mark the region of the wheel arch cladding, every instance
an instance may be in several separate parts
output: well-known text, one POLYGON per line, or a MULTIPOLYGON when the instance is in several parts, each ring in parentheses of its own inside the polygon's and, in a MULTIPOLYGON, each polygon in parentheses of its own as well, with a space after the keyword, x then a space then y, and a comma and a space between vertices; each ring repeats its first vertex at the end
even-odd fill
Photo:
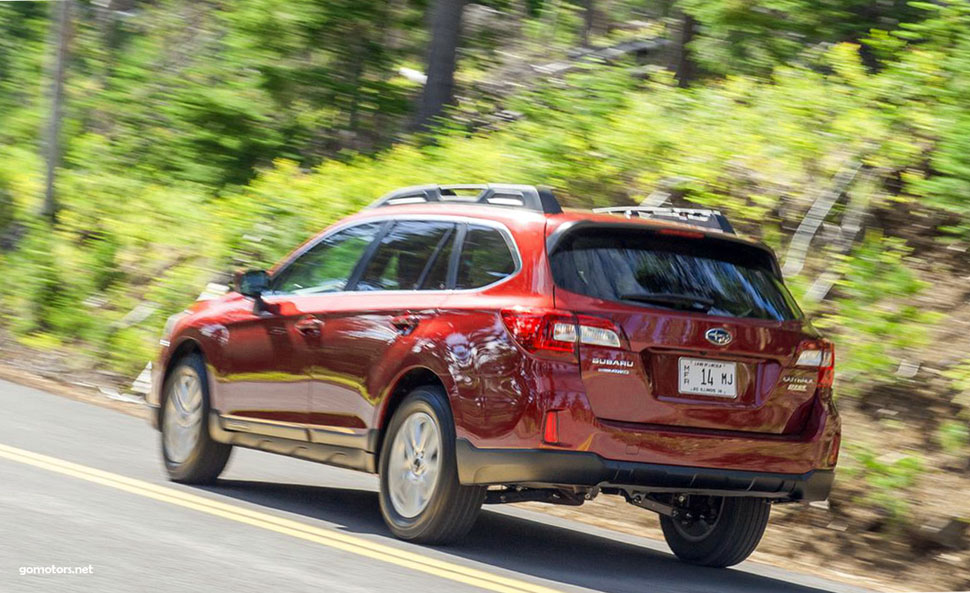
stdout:
POLYGON ((411 391, 422 386, 433 386, 440 387, 445 394, 454 419, 454 412, 451 402, 451 398, 447 397, 448 391, 442 378, 428 367, 412 367, 401 374, 386 396, 379 424, 379 434, 376 452, 380 453, 388 426, 392 417, 397 409, 411 391))
MULTIPOLYGON (((159 393, 161 404, 164 397, 164 387, 173 370, 181 360, 189 356, 196 355, 200 356, 205 364, 206 356, 201 344, 192 338, 186 338, 177 345, 169 356, 162 376, 161 389, 159 393)), ((211 384, 208 384, 210 395, 211 398, 211 384)), ((211 380, 211 378, 206 379, 211 380)))

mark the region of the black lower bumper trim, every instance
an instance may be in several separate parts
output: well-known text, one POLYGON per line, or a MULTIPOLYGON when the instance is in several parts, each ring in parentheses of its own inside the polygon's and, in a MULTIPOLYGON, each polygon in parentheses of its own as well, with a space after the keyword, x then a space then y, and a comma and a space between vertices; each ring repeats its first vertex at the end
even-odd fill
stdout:
POLYGON ((478 449, 465 439, 458 439, 457 448, 459 479, 464 484, 494 485, 499 484, 535 484, 565 486, 627 486, 655 492, 682 492, 717 495, 762 497, 791 501, 818 501, 828 498, 834 477, 833 470, 815 470, 802 474, 788 474, 690 467, 607 460, 594 453, 586 452, 522 449, 478 449))

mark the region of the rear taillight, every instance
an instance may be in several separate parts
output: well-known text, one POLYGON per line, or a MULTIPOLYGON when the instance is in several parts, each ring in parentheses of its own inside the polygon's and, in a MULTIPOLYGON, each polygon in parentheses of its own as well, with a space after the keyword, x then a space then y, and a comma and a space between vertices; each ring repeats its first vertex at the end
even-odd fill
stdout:
POLYGON ((801 344, 799 357, 796 362, 796 366, 814 368, 818 369, 818 388, 832 388, 834 381, 834 362, 835 358, 834 345, 830 342, 823 340, 809 340, 801 344))
POLYGON ((583 315, 578 316, 566 311, 516 308, 502 310, 503 322, 515 341, 527 351, 534 354, 550 354, 558 358, 568 354, 575 360, 577 345, 582 344, 605 347, 620 348, 622 344, 618 328, 609 320, 583 315))
POLYGON ((571 313, 565 312, 518 309, 507 309, 502 311, 502 316, 505 326, 518 344, 531 353, 536 353, 540 351, 575 354, 576 344, 576 333, 575 318, 571 313))

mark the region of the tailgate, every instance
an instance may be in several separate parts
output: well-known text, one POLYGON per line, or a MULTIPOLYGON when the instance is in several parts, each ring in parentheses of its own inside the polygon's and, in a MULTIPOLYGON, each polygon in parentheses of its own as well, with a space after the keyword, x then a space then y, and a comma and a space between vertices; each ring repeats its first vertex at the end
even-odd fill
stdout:
POLYGON ((818 336, 801 314, 777 274, 777 266, 770 252, 749 244, 704 235, 697 237, 665 236, 650 230, 578 230, 561 242, 550 257, 554 279, 556 308, 610 320, 624 337, 621 349, 580 344, 580 359, 583 381, 594 414, 601 419, 630 423, 775 434, 797 433, 803 426, 814 400, 818 371, 793 367, 801 342, 818 336))

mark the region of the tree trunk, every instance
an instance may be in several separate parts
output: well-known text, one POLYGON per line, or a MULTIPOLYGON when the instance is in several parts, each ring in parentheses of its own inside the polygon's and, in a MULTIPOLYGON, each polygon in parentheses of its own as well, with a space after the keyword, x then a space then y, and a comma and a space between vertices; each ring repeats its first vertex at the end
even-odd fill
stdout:
POLYGON ((50 109, 46 132, 45 151, 46 169, 45 192, 40 214, 52 222, 56 221, 57 211, 57 203, 55 193, 55 180, 61 154, 60 136, 63 113, 63 90, 70 33, 72 0, 62 0, 55 5, 55 22, 54 33, 56 46, 51 88, 50 109))
POLYGON ((417 116, 416 124, 419 129, 426 129, 430 127, 434 118, 441 114, 443 108, 453 101, 454 79, 462 13, 466 0, 435 0, 432 13, 431 30, 432 35, 426 70, 427 78, 417 116))
POLYGON ((677 46, 677 61, 675 73, 679 88, 687 88, 696 76, 696 65, 692 58, 688 44, 693 40, 696 30, 696 22, 693 16, 687 13, 682 13, 680 37, 677 46))
POLYGON ((581 42, 582 47, 589 47, 592 33, 596 23, 596 14, 594 0, 584 0, 584 21, 581 42))

